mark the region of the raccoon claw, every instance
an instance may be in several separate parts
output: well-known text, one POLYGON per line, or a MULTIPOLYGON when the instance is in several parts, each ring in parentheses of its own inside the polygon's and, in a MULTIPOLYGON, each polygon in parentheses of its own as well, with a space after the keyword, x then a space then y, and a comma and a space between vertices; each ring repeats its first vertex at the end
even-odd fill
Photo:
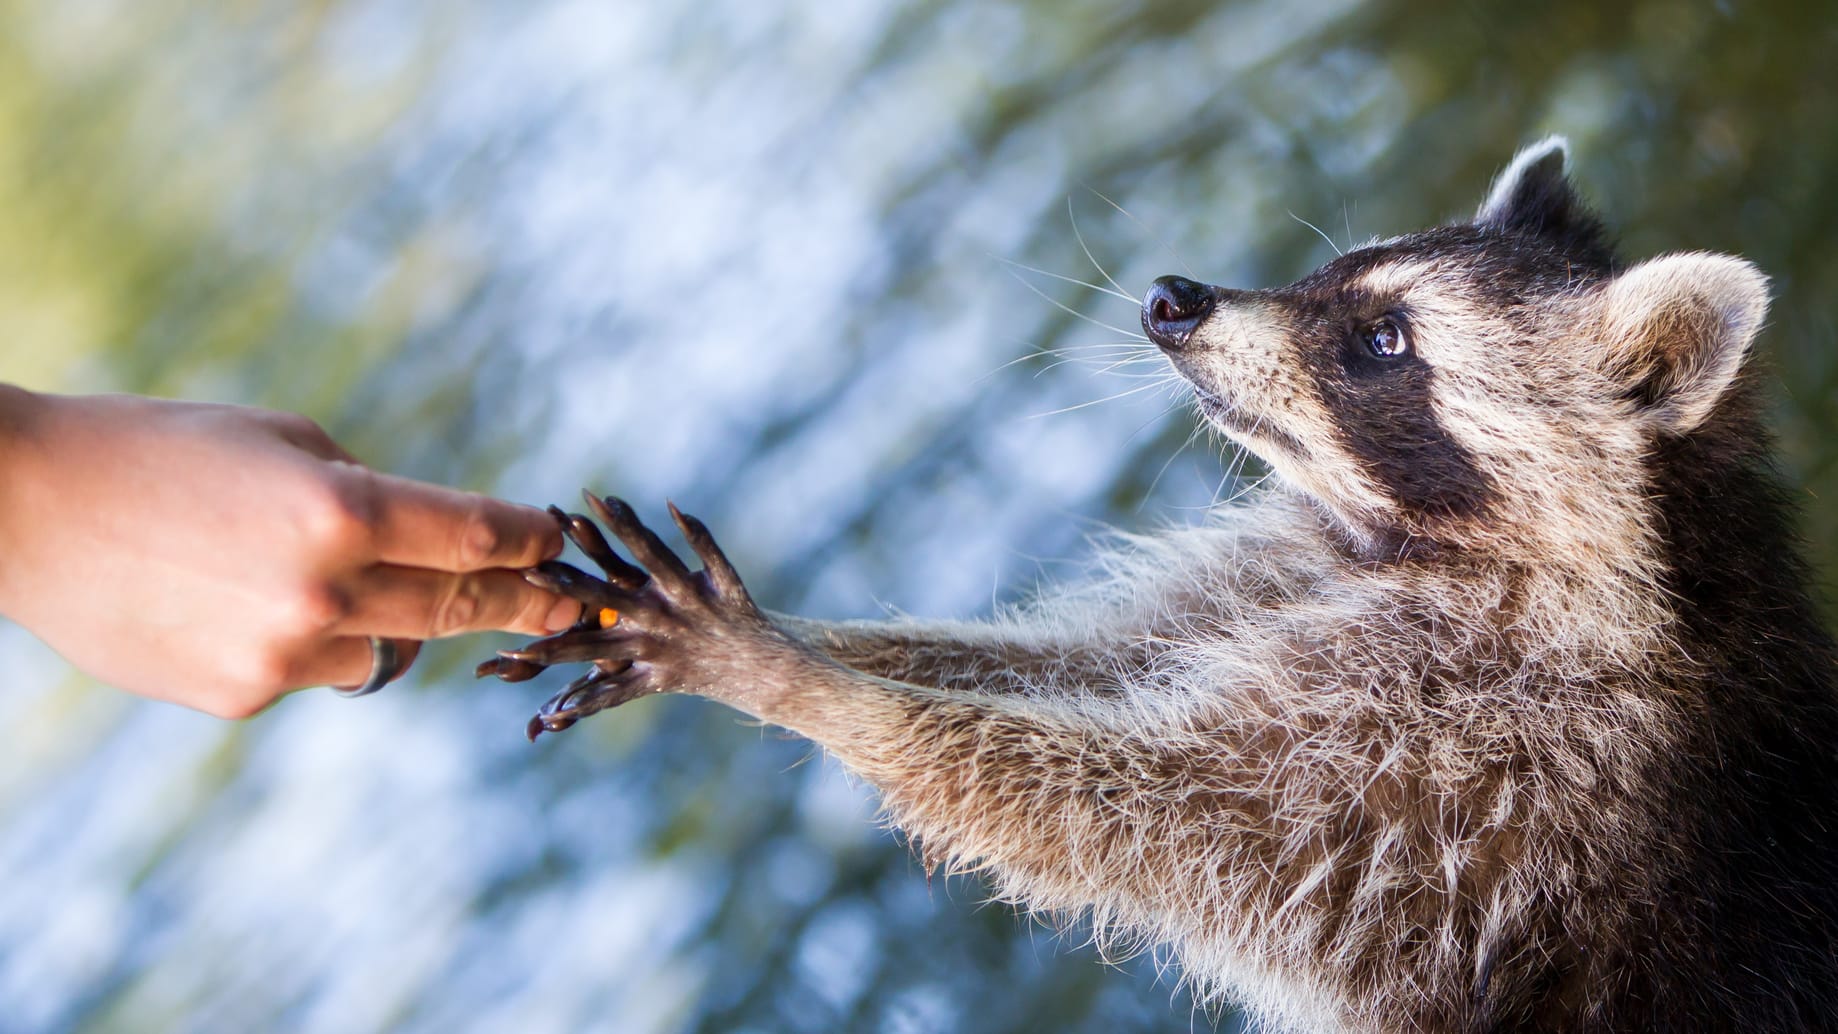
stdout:
POLYGON ((526 726, 526 735, 532 742, 544 731, 557 732, 567 729, 583 717, 621 705, 649 692, 643 686, 627 677, 631 670, 629 663, 615 670, 596 669, 577 679, 541 706, 526 726))
POLYGON ((704 523, 695 517, 684 514, 671 501, 667 506, 673 519, 704 567, 698 578, 702 585, 719 598, 751 608, 752 602, 740 578, 704 523))
POLYGON ((480 678, 493 675, 502 681, 511 683, 526 681, 545 671, 546 665, 530 661, 500 656, 482 662, 475 667, 474 676, 480 678))
POLYGON ((638 519, 633 509, 621 499, 611 496, 600 498, 585 493, 585 498, 597 515, 650 574, 646 581, 662 583, 656 587, 667 596, 669 588, 692 579, 692 574, 680 558, 653 532, 638 519))
MULTIPOLYGON (((644 570, 626 561, 617 554, 591 520, 583 515, 566 513, 553 505, 547 510, 560 524, 566 537, 604 572, 608 583, 627 592, 639 592, 649 579, 644 570)), ((584 490, 583 497, 592 505, 597 501, 584 490)))

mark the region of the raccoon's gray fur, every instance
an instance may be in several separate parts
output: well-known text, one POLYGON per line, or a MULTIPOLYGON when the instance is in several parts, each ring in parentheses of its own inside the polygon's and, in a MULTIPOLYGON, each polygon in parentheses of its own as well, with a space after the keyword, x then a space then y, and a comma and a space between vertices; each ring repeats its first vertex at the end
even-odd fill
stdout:
POLYGON ((810 737, 879 789, 890 817, 936 861, 986 874, 1005 898, 1048 912, 1088 915, 1106 941, 1169 945, 1202 995, 1237 999, 1275 1028, 1302 1031, 1774 1031, 1838 1029, 1838 671, 1770 465, 1746 358, 1767 309, 1765 278, 1743 259, 1676 253, 1623 268, 1567 180, 1561 139, 1528 147, 1506 169, 1473 221, 1370 244, 1283 288, 1237 292, 1164 277, 1145 301, 1144 327, 1192 385, 1205 416, 1276 469, 1283 484, 1190 530, 1126 540, 1102 556, 1095 579, 980 622, 822 624, 759 613, 699 522, 679 518, 707 570, 691 575, 617 502, 598 508, 651 575, 619 561, 580 517, 570 531, 610 571, 607 583, 555 566, 545 581, 621 613, 618 624, 580 628, 494 664, 508 678, 560 660, 597 659, 598 669, 545 707, 533 728, 552 728, 651 690, 703 693, 810 737))

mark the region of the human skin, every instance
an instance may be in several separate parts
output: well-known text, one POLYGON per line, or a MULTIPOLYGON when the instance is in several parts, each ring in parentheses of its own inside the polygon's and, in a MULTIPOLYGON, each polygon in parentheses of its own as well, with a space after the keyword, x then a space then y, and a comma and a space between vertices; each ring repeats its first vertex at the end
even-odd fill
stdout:
POLYGON ((530 585, 516 571, 559 554, 563 541, 555 521, 541 510, 375 472, 358 462, 306 417, 260 409, 119 395, 56 396, 0 385, 0 611, 44 640, 77 667, 112 686, 228 718, 247 718, 295 688, 361 683, 371 670, 370 636, 399 640, 405 671, 423 640, 494 629, 537 635, 566 628, 579 617, 579 603, 530 585))

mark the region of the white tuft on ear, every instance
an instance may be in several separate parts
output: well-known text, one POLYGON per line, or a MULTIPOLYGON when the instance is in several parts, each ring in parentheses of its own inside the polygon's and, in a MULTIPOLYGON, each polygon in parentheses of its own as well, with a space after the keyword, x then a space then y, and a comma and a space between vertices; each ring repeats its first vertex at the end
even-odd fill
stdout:
POLYGON ((1675 434, 1685 434, 1703 422, 1731 386, 1765 317, 1768 305, 1767 278, 1755 265, 1738 257, 1705 253, 1679 253, 1642 262, 1618 276, 1601 291, 1601 309, 1605 366, 1620 382, 1627 397, 1642 406, 1660 428, 1675 434))
POLYGON ((1524 204, 1527 198, 1540 196, 1565 185, 1569 146, 1566 137, 1554 134, 1521 149, 1503 171, 1497 176, 1489 193, 1478 210, 1474 221, 1478 224, 1505 224, 1513 220, 1514 212, 1524 204))

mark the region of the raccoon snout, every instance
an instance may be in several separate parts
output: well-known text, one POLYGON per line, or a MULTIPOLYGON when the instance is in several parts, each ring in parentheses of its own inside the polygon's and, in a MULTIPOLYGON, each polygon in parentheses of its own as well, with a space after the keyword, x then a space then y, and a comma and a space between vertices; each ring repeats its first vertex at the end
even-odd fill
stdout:
POLYGON ((1142 326, 1149 339, 1164 351, 1177 352, 1186 347, 1195 329, 1212 311, 1216 303, 1216 292, 1209 286, 1183 277, 1170 275, 1158 278, 1152 284, 1144 298, 1141 317, 1142 326))

